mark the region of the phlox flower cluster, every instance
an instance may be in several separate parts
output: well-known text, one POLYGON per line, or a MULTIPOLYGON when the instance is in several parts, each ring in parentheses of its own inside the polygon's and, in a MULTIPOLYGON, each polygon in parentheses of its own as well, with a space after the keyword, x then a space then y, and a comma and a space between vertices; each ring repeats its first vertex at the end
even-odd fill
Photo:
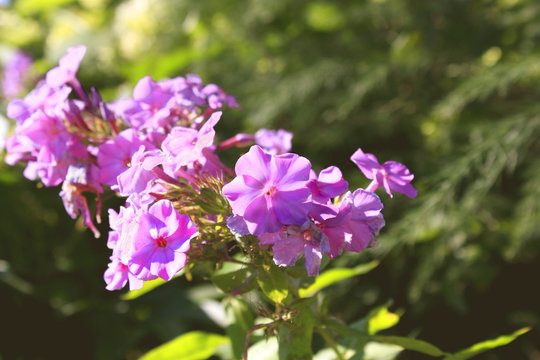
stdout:
POLYGON ((6 140, 7 164, 26 163, 24 174, 28 179, 38 179, 46 186, 62 186, 60 194, 68 214, 74 218, 81 216, 88 227, 99 237, 94 220, 100 221, 101 194, 111 190, 127 202, 117 211, 108 209, 110 228, 107 245, 111 250, 110 263, 104 275, 107 290, 117 290, 129 283, 130 290, 140 288, 145 281, 161 278, 168 281, 185 266, 194 247, 211 246, 222 233, 211 230, 226 223, 230 241, 240 241, 250 236, 257 236, 261 251, 272 251, 274 262, 280 266, 291 266, 304 256, 308 275, 317 275, 324 253, 332 259, 345 251, 360 252, 370 245, 384 224, 381 201, 374 191, 382 185, 391 197, 393 190, 414 197, 416 192, 410 183, 414 177, 404 165, 394 162, 379 164, 375 157, 358 149, 351 159, 372 182, 368 188, 351 190, 340 169, 331 166, 317 173, 308 159, 290 152, 293 134, 284 130, 261 129, 254 134, 241 133, 219 142, 215 129, 224 116, 224 107, 238 107, 235 99, 215 84, 204 84, 196 74, 156 82, 147 75, 136 84, 131 97, 106 103, 94 87, 87 92, 77 78, 77 71, 86 51, 84 46, 69 48, 59 62, 25 98, 12 100, 7 109, 8 116, 16 121, 15 132, 6 140), (251 146, 231 169, 220 160, 219 153, 232 147, 251 146), (92 215, 87 198, 89 194, 96 198, 96 216, 92 215))

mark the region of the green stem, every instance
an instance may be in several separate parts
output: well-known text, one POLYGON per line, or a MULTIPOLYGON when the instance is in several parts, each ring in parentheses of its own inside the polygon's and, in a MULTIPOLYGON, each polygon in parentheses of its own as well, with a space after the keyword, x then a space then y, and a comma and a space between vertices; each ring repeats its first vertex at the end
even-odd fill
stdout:
POLYGON ((340 353, 336 343, 331 335, 327 332, 325 328, 321 327, 317 327, 316 330, 323 338, 331 348, 332 348, 336 355, 338 360, 344 360, 344 356, 340 353))

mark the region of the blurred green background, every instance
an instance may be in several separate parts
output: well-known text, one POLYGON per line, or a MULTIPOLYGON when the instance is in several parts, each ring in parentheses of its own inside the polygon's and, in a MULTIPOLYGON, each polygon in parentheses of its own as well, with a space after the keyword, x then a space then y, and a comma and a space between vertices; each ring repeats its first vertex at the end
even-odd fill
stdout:
MULTIPOLYGON (((479 357, 486 359, 540 359, 540 298, 536 277, 540 272, 540 2, 533 0, 353 0, 313 1, 291 0, 159 0, 15 0, 0 6, 0 62, 18 47, 35 58, 34 74, 43 75, 71 45, 84 44, 89 48, 78 74, 85 87, 96 86, 108 101, 131 94, 132 86, 145 74, 157 80, 195 72, 236 97, 242 109, 226 110, 217 130, 221 139, 239 132, 252 132, 261 127, 288 129, 294 133, 293 151, 309 158, 317 170, 337 164, 353 188, 369 184, 349 158, 358 147, 377 155, 380 161, 393 160, 405 163, 416 176, 413 183, 420 193, 414 201, 398 194, 392 201, 381 191, 387 225, 379 238, 379 248, 340 258, 333 265, 350 266, 375 258, 382 264, 370 274, 336 287, 330 304, 336 314, 348 322, 363 317, 372 307, 390 302, 392 310, 404 312, 401 322, 391 333, 418 336, 450 352, 527 325, 534 329, 512 344, 479 357)), ((200 278, 188 283, 183 277, 133 301, 122 300, 121 293, 105 291, 102 277, 109 255, 105 238, 97 239, 65 213, 56 188, 43 189, 22 177, 22 166, 12 168, 2 164, 0 168, 0 359, 132 359, 185 331, 203 329, 219 332, 221 323, 210 309, 219 295, 200 278)), ((423 359, 418 354, 404 352, 398 359, 423 359)), ((122 202, 110 198, 104 204, 117 208, 122 202)), ((103 235, 108 231, 107 223, 100 226, 103 235)))

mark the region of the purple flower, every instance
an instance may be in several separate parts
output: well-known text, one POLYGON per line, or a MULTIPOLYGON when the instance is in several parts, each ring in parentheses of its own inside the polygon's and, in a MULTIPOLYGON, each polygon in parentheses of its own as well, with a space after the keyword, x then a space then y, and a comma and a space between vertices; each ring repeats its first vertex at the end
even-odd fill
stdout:
POLYGON ((314 200, 321 203, 326 203, 329 199, 340 195, 346 192, 348 188, 348 182, 344 180, 340 169, 334 166, 331 166, 321 171, 318 176, 312 169, 310 176, 310 180, 308 186, 312 193, 314 200))
POLYGON ((150 187, 152 182, 158 178, 152 171, 153 168, 163 161, 160 150, 146 151, 145 146, 141 145, 138 151, 134 153, 130 161, 126 170, 117 176, 118 192, 123 196, 128 196, 133 193, 141 193, 146 191, 150 187))
POLYGON ((187 260, 186 253, 190 247, 190 240, 198 234, 197 229, 188 216, 179 214, 174 208, 171 202, 167 200, 160 200, 150 207, 148 213, 141 215, 138 226, 133 238, 133 251, 128 269, 139 279, 148 280, 160 277, 165 280, 169 280, 185 266, 187 260))
POLYGON ((138 279, 129 271, 129 267, 118 259, 116 259, 113 255, 107 269, 104 274, 104 279, 107 285, 106 289, 111 291, 114 290, 118 290, 124 287, 129 280, 129 290, 134 290, 142 288, 143 284, 142 280, 138 279))
POLYGON ((204 149, 212 146, 215 135, 214 127, 220 119, 222 112, 214 112, 198 131, 194 129, 182 127, 175 127, 163 142, 162 147, 163 151, 169 156, 174 171, 176 171, 181 167, 189 164, 201 158, 204 149))
POLYGON ((365 153, 359 148, 350 158, 360 169, 366 177, 373 181, 366 190, 375 191, 379 186, 383 186, 390 197, 393 197, 392 190, 396 192, 402 193, 411 198, 417 197, 417 190, 409 183, 413 180, 414 176, 405 165, 394 161, 388 161, 380 165, 375 155, 369 153, 365 153))
POLYGON ((363 251, 374 239, 374 237, 384 225, 384 219, 381 213, 383 205, 378 196, 372 192, 361 189, 357 189, 354 193, 347 193, 344 197, 340 205, 337 215, 326 219, 319 225, 328 238, 330 243, 330 250, 329 254, 332 258, 340 254, 343 250, 357 252, 363 251))
POLYGON ((134 129, 128 129, 121 132, 114 140, 110 140, 99 146, 99 151, 97 156, 98 164, 101 170, 100 179, 103 184, 111 186, 117 184, 117 176, 119 175, 128 169, 132 159, 133 154, 143 145, 148 149, 154 148, 151 144, 140 139, 134 129))
POLYGON ((309 209, 309 201, 310 192, 307 187, 311 166, 310 161, 295 154, 272 155, 264 152, 259 146, 255 145, 250 148, 249 152, 239 158, 235 167, 237 177, 223 187, 223 193, 228 199, 234 213, 243 217, 251 234, 258 235, 265 233, 273 233, 278 231, 285 225, 302 225, 307 219, 307 213, 309 209))
POLYGON ((255 140, 256 144, 260 146, 269 153, 276 155, 287 153, 292 147, 292 140, 293 134, 285 130, 281 129, 277 130, 259 129, 255 134, 255 140))
POLYGON ((54 87, 59 87, 67 83, 69 83, 75 80, 79 65, 86 52, 86 48, 83 44, 75 47, 71 47, 67 49, 67 54, 62 57, 59 61, 59 66, 49 70, 46 76, 46 81, 49 86, 54 87))
POLYGON ((313 222, 309 221, 302 226, 294 225, 288 226, 280 232, 272 234, 264 234, 259 237, 262 244, 273 244, 272 248, 274 261, 278 266, 293 266, 303 254, 306 261, 305 266, 309 276, 315 276, 318 274, 323 254, 329 252, 329 242, 327 236, 313 222))

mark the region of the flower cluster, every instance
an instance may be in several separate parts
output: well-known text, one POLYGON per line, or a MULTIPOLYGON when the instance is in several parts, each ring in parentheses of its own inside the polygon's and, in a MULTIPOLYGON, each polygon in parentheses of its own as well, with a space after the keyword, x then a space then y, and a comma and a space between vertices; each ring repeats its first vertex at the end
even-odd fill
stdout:
POLYGON ((23 99, 15 99, 8 104, 8 116, 16 121, 15 133, 6 140, 6 163, 26 162, 24 174, 28 179, 39 179, 46 186, 62 186, 60 194, 68 214, 74 218, 80 215, 88 227, 99 237, 87 199, 88 193, 96 196, 96 220, 100 221, 100 195, 109 189, 127 200, 118 212, 108 209, 110 228, 107 245, 113 251, 104 277, 109 290, 121 289, 129 282, 130 289, 141 288, 143 281, 159 278, 168 280, 181 270, 195 250, 229 241, 239 241, 255 236, 262 251, 267 251, 271 244, 274 262, 281 266, 292 266, 304 255, 308 275, 317 275, 324 253, 332 259, 345 251, 360 252, 370 245, 384 224, 381 201, 374 191, 382 185, 391 197, 393 190, 414 197, 416 192, 410 183, 414 177, 404 165, 394 162, 379 164, 375 157, 358 150, 351 159, 372 182, 368 188, 351 191, 340 170, 335 165, 316 173, 307 158, 290 153, 292 133, 262 129, 253 134, 241 134, 218 143, 215 128, 223 116, 223 107, 237 107, 236 100, 214 84, 204 84, 196 74, 160 81, 145 76, 136 84, 131 98, 106 103, 95 88, 86 91, 77 78, 77 72, 86 50, 83 45, 69 49, 41 83, 23 99), (238 160, 233 170, 220 161, 219 152, 229 148, 251 146, 238 160))

